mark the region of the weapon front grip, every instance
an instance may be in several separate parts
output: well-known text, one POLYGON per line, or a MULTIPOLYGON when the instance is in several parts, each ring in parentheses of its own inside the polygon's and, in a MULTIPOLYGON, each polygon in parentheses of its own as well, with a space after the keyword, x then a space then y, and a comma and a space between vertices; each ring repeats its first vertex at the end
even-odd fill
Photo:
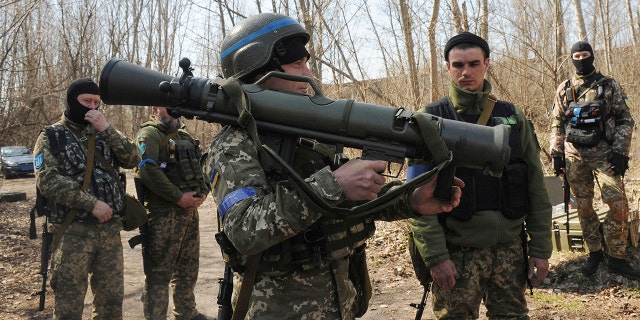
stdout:
POLYGON ((442 169, 438 174, 437 180, 434 192, 434 197, 439 200, 446 202, 450 202, 453 195, 453 188, 452 190, 455 174, 456 169, 454 165, 450 164, 442 169))

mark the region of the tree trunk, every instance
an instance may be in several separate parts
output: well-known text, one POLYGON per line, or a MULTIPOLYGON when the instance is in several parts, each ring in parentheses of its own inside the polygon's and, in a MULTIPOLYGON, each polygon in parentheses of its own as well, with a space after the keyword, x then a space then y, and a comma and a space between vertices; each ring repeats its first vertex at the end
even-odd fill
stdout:
POLYGON ((576 18, 579 35, 580 40, 589 42, 588 41, 588 39, 584 21, 581 3, 581 0, 572 0, 574 7, 576 18))
POLYGON ((417 65, 414 53, 414 44, 412 34, 411 18, 406 0, 399 0, 400 11, 402 24, 403 34, 405 42, 405 50, 407 57, 407 63, 409 71, 409 77, 414 103, 412 104, 417 105, 420 101, 420 94, 417 76, 417 65))
POLYGON ((431 90, 430 95, 430 101, 434 101, 438 99, 439 95, 438 90, 438 81, 439 77, 438 66, 438 56, 436 52, 436 25, 438 21, 440 1, 438 0, 434 0, 432 13, 428 29, 429 46, 430 54, 430 86, 431 90))

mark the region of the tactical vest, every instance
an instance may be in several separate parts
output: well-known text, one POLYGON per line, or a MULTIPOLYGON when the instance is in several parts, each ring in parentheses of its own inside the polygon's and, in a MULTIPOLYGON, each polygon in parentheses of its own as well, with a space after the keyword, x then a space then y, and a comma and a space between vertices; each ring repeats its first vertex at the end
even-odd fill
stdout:
MULTIPOLYGON (((372 218, 368 217, 351 219, 331 219, 323 217, 304 231, 289 239, 269 248, 263 252, 259 268, 261 272, 274 275, 282 274, 295 269, 306 270, 326 266, 331 261, 353 254, 355 249, 363 246, 368 238, 372 236, 375 231, 375 224, 372 218)), ((328 165, 334 170, 348 160, 340 153, 336 153, 335 147, 305 139, 296 139, 276 134, 265 135, 261 134, 260 139, 281 155, 285 160, 292 164, 293 169, 305 179, 309 176, 328 165)), ((287 178, 281 170, 277 170, 269 160, 261 159, 261 163, 267 175, 267 181, 275 183, 287 178)))
POLYGON ((202 171, 199 164, 201 154, 198 140, 178 140, 174 138, 169 140, 167 148, 169 159, 166 159, 167 166, 165 172, 170 181, 182 190, 187 190, 194 191, 199 188, 202 182, 202 171))
POLYGON ((605 132, 605 125, 606 117, 608 113, 606 109, 607 104, 604 95, 605 86, 609 84, 608 78, 598 73, 588 84, 588 82, 579 87, 577 93, 573 87, 570 79, 566 85, 566 94, 568 105, 565 115, 567 122, 565 130, 566 134, 566 141, 571 143, 579 147, 592 147, 596 145, 606 138, 605 132), (591 90, 596 94, 589 94, 591 90), (584 97, 583 101, 580 100, 584 97))
MULTIPOLYGON (((462 190, 462 198, 459 206, 454 208, 452 212, 440 217, 451 217, 463 221, 469 220, 476 211, 493 210, 501 211, 506 218, 513 219, 518 219, 530 213, 528 168, 524 158, 524 153, 521 142, 521 129, 524 124, 519 122, 516 116, 514 104, 503 101, 497 101, 487 125, 493 126, 504 124, 511 126, 511 132, 509 138, 509 145, 511 149, 510 158, 502 173, 502 177, 498 178, 483 174, 481 170, 462 167, 456 167, 456 176, 465 181, 465 186, 462 190)), ((458 114, 446 97, 427 106, 426 111, 431 114, 448 119, 472 123, 476 123, 480 115, 458 114)))
MULTIPOLYGON (((59 164, 58 169, 61 175, 69 177, 80 185, 83 184, 87 158, 84 150, 72 132, 60 123, 44 127, 48 139, 50 151, 52 155, 56 156, 59 164)), ((115 212, 119 213, 124 211, 124 196, 118 186, 118 180, 110 173, 109 169, 105 168, 100 161, 94 161, 94 167, 90 184, 87 192, 109 205, 115 212)), ((119 166, 115 157, 104 138, 101 134, 96 133, 96 153, 101 154, 113 167, 117 171, 119 166)), ((69 209, 63 205, 58 203, 55 207, 58 209, 51 213, 50 221, 53 223, 62 223, 69 209)), ((86 222, 97 222, 97 219, 91 214, 87 212, 78 212, 73 221, 86 222)), ((84 141, 84 137, 79 138, 84 141)))
MULTIPOLYGON (((168 179, 182 191, 198 191, 202 183, 202 170, 199 163, 201 155, 199 140, 191 138, 184 130, 180 129, 176 135, 167 141, 166 145, 160 145, 159 159, 155 159, 160 163, 164 163, 164 172, 168 179)), ((153 125, 161 134, 163 140, 167 134, 155 125, 153 125)))

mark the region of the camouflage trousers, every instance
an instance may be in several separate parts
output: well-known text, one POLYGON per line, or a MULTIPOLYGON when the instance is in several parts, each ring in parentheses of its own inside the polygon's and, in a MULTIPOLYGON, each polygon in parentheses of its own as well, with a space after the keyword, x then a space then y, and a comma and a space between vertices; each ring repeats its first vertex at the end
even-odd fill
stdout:
POLYGON ((255 284, 250 298, 248 311, 245 319, 278 320, 337 320, 354 319, 353 314, 342 315, 339 302, 338 291, 335 284, 338 280, 334 278, 334 272, 341 271, 347 277, 348 269, 339 270, 328 267, 323 267, 304 271, 298 270, 275 276, 258 273, 255 280, 255 284))
MULTIPOLYGON (((123 250, 119 231, 121 227, 120 219, 118 218, 103 224, 80 223, 76 222, 72 223, 61 239, 52 257, 51 274, 50 284, 55 295, 55 304, 54 319, 82 319, 85 296, 89 282, 93 296, 93 305, 92 318, 109 320, 122 319, 122 308, 124 292, 124 273, 123 250)), ((54 225, 53 232, 57 231, 58 226, 54 225)))
POLYGON ((142 297, 145 319, 150 320, 166 319, 169 300, 169 286, 171 286, 173 297, 175 319, 191 319, 198 314, 195 301, 194 290, 197 281, 199 266, 199 251, 200 247, 199 232, 199 217, 196 209, 186 211, 181 209, 173 208, 150 208, 149 213, 149 219, 144 251, 144 260, 146 276, 142 297))
POLYGON ((516 237, 511 242, 495 245, 489 248, 470 249, 460 248, 450 250, 450 259, 455 265, 457 272, 455 287, 448 291, 443 290, 436 284, 432 285, 433 296, 432 301, 433 310, 437 319, 478 319, 480 303, 484 300, 487 311, 487 317, 491 319, 529 319, 525 295, 526 276, 524 266, 523 250, 520 238, 516 237))
MULTIPOLYGON (((567 177, 571 190, 576 198, 579 212, 588 212, 580 214, 580 220, 583 236, 590 252, 602 249, 603 236, 600 230, 601 222, 592 204, 594 196, 595 181, 598 182, 603 202, 609 206, 609 212, 605 218, 602 227, 605 242, 608 248, 608 254, 617 258, 624 258, 626 253, 628 228, 628 221, 615 221, 610 213, 617 209, 613 207, 613 203, 623 200, 622 185, 622 180, 620 176, 613 177, 608 174, 609 163, 604 159, 591 159, 587 161, 569 157, 566 164, 567 177), (582 206, 590 206, 585 208, 582 206)), ((627 206, 626 202, 622 205, 627 206)))

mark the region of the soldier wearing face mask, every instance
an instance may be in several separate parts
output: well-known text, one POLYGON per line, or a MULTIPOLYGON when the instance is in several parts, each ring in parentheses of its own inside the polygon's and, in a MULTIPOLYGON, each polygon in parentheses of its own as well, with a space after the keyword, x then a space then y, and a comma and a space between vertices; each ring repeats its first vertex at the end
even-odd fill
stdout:
POLYGON ((632 267, 625 259, 629 228, 628 224, 629 206, 623 190, 623 178, 628 166, 634 120, 626 103, 626 96, 620 84, 615 80, 598 72, 594 65, 594 52, 590 44, 580 40, 571 47, 571 58, 577 72, 574 77, 561 83, 557 90, 554 101, 551 141, 551 153, 553 157, 554 171, 557 176, 566 175, 577 204, 578 213, 584 238, 590 253, 588 259, 581 270, 587 276, 594 274, 604 258, 608 256, 608 271, 632 279, 640 279, 640 270, 632 267), (599 184, 603 202, 608 205, 609 211, 602 225, 593 207, 595 181, 599 184), (602 244, 603 236, 608 250, 605 252, 602 244))
POLYGON ((104 114, 98 109, 100 102, 100 93, 98 85, 88 78, 80 78, 71 83, 67 91, 67 107, 61 120, 44 128, 37 139, 34 149, 35 172, 38 195, 44 197, 53 209, 47 216, 54 237, 51 246, 51 286, 55 295, 54 319, 81 319, 88 285, 90 284, 93 297, 92 319, 122 319, 122 306, 124 295, 124 264, 120 232, 122 228, 122 217, 125 207, 125 192, 120 186, 116 172, 121 168, 133 168, 140 160, 140 155, 133 142, 109 124, 104 114))

